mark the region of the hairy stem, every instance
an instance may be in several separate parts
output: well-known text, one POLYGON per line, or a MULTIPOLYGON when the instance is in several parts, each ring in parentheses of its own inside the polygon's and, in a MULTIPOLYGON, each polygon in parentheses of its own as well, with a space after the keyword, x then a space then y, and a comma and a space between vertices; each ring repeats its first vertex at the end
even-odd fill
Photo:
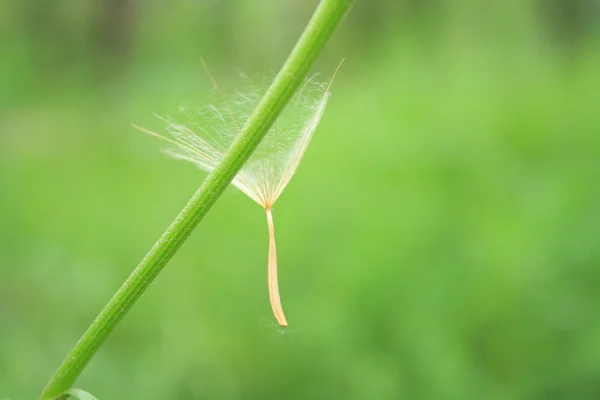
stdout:
POLYGON ((111 332, 168 262, 217 200, 253 152, 301 83, 316 59, 352 4, 354 0, 322 0, 318 6, 300 38, 278 74, 220 163, 210 174, 168 228, 102 310, 70 352, 48 383, 40 397, 42 399, 52 399, 69 389, 89 361, 111 332))
POLYGON ((278 284, 277 263, 276 244, 275 240, 274 227, 272 215, 272 211, 269 207, 266 211, 268 225, 269 235, 268 271, 268 285, 270 301, 273 313, 277 320, 280 326, 285 327, 288 325, 282 308, 278 284))

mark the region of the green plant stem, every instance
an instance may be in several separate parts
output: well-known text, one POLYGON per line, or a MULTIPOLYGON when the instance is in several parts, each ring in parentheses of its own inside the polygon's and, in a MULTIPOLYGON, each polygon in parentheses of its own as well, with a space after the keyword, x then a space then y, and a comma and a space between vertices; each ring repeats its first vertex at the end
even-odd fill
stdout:
POLYGON ((352 4, 354 0, 322 0, 297 43, 282 68, 218 166, 207 178, 168 228, 102 310, 65 359, 48 383, 40 397, 42 399, 52 399, 69 389, 89 361, 111 332, 168 262, 217 200, 256 148, 301 83, 316 59, 352 4))

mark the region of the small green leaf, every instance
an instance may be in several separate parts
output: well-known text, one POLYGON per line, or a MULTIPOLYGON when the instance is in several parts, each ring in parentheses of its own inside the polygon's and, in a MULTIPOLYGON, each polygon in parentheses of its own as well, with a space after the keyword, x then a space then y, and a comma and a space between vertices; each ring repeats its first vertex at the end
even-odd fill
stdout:
POLYGON ((70 389, 56 398, 56 400, 98 400, 94 396, 87 392, 80 389, 70 389))

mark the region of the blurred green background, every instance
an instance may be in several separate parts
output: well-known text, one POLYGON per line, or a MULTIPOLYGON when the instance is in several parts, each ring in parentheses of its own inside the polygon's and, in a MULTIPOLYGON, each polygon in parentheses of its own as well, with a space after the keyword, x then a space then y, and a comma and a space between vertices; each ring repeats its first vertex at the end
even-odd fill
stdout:
MULTIPOLYGON (((235 189, 229 189, 155 282, 110 337, 75 384, 102 399, 599 399, 600 391, 600 8, 596 0, 511 0, 492 2, 469 0, 359 0, 314 68, 328 78, 344 56, 323 120, 298 172, 275 208, 282 299, 291 329, 281 333, 271 314, 266 287, 267 229, 263 210, 235 189)), ((187 163, 174 161, 158 151, 164 144, 129 127, 132 121, 160 132, 164 129, 153 113, 165 115, 184 101, 206 99, 211 86, 197 58, 204 56, 218 81, 226 86, 239 73, 273 75, 281 65, 315 7, 317 1, 247 1, 26 0, 0 2, 0 398, 34 399, 69 349, 205 178, 205 174, 187 163)))

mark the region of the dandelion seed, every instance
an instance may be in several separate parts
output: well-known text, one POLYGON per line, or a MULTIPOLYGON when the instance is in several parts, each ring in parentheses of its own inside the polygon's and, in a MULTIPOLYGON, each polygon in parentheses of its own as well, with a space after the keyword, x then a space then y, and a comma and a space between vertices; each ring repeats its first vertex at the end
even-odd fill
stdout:
MULTIPOLYGON (((271 307, 279 325, 286 327, 287 323, 281 304, 278 285, 276 246, 272 211, 273 206, 293 176, 307 148, 324 112, 329 95, 328 90, 333 79, 328 84, 318 83, 315 75, 306 80, 265 136, 253 154, 232 181, 233 185, 263 207, 266 213, 269 236, 268 271, 268 288, 271 307)), ((181 105, 180 110, 187 120, 183 124, 173 117, 167 118, 160 117, 167 125, 167 130, 170 136, 163 136, 135 125, 136 128, 170 143, 173 147, 167 149, 167 153, 176 158, 192 162, 205 171, 209 172, 215 169, 262 97, 262 86, 254 85, 242 92, 237 92, 227 100, 202 59, 200 60, 219 97, 219 104, 200 107, 181 105)))

